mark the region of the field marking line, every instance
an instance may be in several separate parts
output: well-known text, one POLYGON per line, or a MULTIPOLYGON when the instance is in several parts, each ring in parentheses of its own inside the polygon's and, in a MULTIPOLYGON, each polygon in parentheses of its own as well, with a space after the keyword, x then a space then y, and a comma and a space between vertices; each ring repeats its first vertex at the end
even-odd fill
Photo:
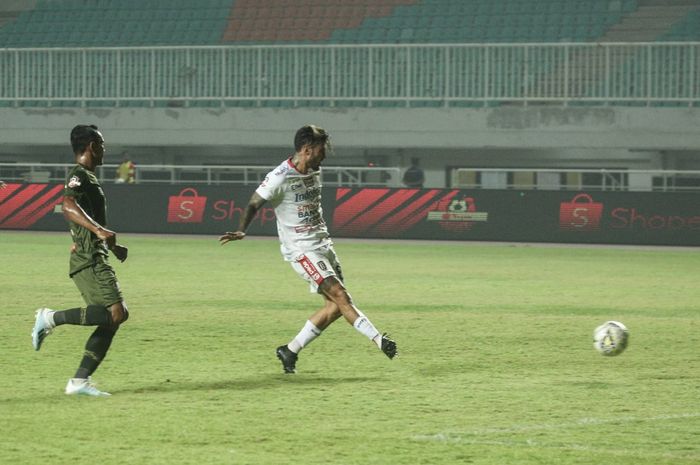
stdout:
POLYGON ((529 439, 519 441, 511 440, 493 440, 471 439, 462 439, 458 441, 447 441, 444 443, 453 444, 499 446, 519 448, 546 449, 587 452, 602 455, 609 455, 625 457, 640 457, 649 458, 654 457, 662 459, 687 460, 698 460, 700 455, 677 454, 666 452, 659 453, 657 452, 639 451, 635 449, 620 449, 601 447, 593 447, 588 445, 575 443, 550 443, 529 439))
POLYGON ((648 417, 634 417, 630 416, 611 419, 603 419, 587 417, 571 422, 534 424, 532 425, 515 425, 510 427, 496 428, 488 428, 457 433, 439 433, 431 435, 416 435, 411 438, 420 441, 433 441, 456 442, 463 440, 465 436, 486 436, 492 434, 512 433, 569 428, 593 426, 607 424, 641 422, 671 420, 687 418, 696 418, 700 417, 700 413, 683 413, 679 414, 666 414, 648 417))
POLYGON ((622 456, 633 456, 656 457, 666 459, 689 460, 698 460, 698 454, 688 455, 665 453, 640 453, 631 449, 614 449, 595 447, 574 443, 548 443, 534 440, 529 438, 521 440, 502 440, 488 439, 487 436, 508 433, 513 433, 592 426, 607 424, 613 424, 639 422, 652 422, 700 417, 700 413, 683 413, 681 414, 668 414, 646 417, 622 417, 614 419, 604 419, 585 417, 573 422, 559 423, 549 423, 530 425, 519 425, 501 428, 490 428, 468 431, 459 434, 455 433, 439 433, 431 435, 415 435, 410 438, 415 441, 444 443, 450 444, 486 445, 513 447, 521 447, 581 451, 622 456))

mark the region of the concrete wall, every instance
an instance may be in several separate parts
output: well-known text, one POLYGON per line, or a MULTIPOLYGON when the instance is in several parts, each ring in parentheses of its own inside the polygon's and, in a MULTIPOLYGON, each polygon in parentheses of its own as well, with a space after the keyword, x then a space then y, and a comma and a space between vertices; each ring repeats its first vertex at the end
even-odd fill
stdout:
POLYGON ((412 156, 420 158, 430 187, 444 187, 449 167, 525 167, 665 169, 700 169, 700 108, 663 108, 629 107, 573 108, 542 106, 538 107, 377 109, 357 108, 334 109, 196 108, 171 109, 139 108, 117 109, 54 109, 0 108, 0 162, 16 161, 66 163, 72 162, 68 138, 70 128, 79 123, 94 123, 101 127, 107 140, 108 162, 120 162, 120 151, 128 150, 135 162, 145 164, 199 164, 203 163, 273 165, 292 151, 293 133, 304 123, 314 123, 326 127, 332 134, 336 153, 326 163, 333 165, 365 166, 370 163, 385 166, 407 167, 412 156))
POLYGON ((291 133, 303 123, 314 122, 329 128, 338 147, 373 148, 568 148, 680 149, 700 149, 700 108, 616 107, 596 108, 529 107, 499 107, 475 109, 450 108, 318 109, 266 109, 262 108, 182 109, 18 109, 0 108, 0 141, 4 144, 56 144, 64 141, 67 129, 75 123, 89 121, 105 128, 113 144, 144 146, 180 145, 249 146, 288 147, 291 133))

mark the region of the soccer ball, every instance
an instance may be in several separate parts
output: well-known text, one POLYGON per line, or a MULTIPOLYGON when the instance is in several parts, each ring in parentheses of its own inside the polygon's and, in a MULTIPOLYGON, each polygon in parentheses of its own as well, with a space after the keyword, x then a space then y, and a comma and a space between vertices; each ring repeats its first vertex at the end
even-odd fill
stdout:
POLYGON ((629 339, 629 332, 626 326, 620 322, 616 321, 607 321, 595 329, 593 334, 594 344, 594 348, 603 355, 608 356, 613 356, 621 354, 627 347, 629 339))

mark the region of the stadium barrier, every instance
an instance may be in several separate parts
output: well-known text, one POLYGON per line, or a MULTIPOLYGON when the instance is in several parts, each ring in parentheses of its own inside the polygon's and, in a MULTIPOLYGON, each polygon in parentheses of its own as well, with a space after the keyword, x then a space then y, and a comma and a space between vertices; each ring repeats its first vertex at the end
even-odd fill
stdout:
MULTIPOLYGON (((619 244, 700 246, 700 204, 697 193, 677 192, 561 191, 368 188, 339 188, 325 187, 323 199, 324 215, 333 237, 368 238, 619 244)), ((167 185, 131 185, 105 184, 104 189, 109 199, 109 226, 121 233, 170 233, 216 235, 236 227, 254 188, 237 186, 167 185)), ((67 226, 60 212, 62 184, 10 184, 0 191, 0 229, 66 231, 67 226)), ((261 210, 247 231, 252 235, 275 236, 276 232, 274 210, 266 207, 261 210)))
MULTIPOLYGON (((249 165, 191 165, 137 164, 135 168, 136 184, 179 184, 183 183, 203 185, 258 185, 274 166, 249 165)), ((324 166, 322 171, 324 186, 368 186, 399 187, 401 182, 401 169, 394 167, 369 166, 363 167, 343 166, 345 167, 324 166)), ((36 182, 64 182, 68 174, 75 164, 59 163, 0 163, 0 179, 5 181, 36 182)), ((105 164, 96 168, 96 174, 102 183, 115 182, 118 164, 105 164)))
MULTIPOLYGON (((625 191, 700 192, 700 170, 646 170, 624 169, 574 169, 552 168, 521 169, 517 168, 451 168, 449 173, 450 179, 446 187, 469 189, 577 190, 616 190, 625 191)), ((136 184, 249 185, 257 186, 274 166, 243 165, 152 165, 138 164, 136 168, 136 184)), ((395 167, 383 167, 323 166, 322 171, 322 182, 325 187, 402 187, 401 180, 402 169, 395 167)), ((64 181, 75 164, 57 163, 0 163, 0 179, 6 181, 56 183, 64 181)), ((118 164, 106 164, 97 167, 96 174, 102 183, 115 182, 118 164)))
POLYGON ((57 107, 199 107, 249 106, 264 107, 482 106, 504 104, 564 104, 694 106, 700 103, 700 42, 582 43, 551 43, 304 45, 190 46, 74 48, 0 48, 0 106, 57 107))

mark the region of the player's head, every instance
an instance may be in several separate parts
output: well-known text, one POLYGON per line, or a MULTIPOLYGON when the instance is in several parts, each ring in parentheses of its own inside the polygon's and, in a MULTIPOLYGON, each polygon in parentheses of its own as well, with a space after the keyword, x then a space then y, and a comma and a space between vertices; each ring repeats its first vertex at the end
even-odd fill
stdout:
POLYGON ((296 153, 303 157, 308 167, 315 171, 319 169, 321 164, 326 156, 326 152, 331 150, 330 143, 330 136, 324 129, 313 125, 306 125, 298 130, 295 136, 295 147, 296 153))
POLYGON ((305 125, 296 132, 294 143, 295 152, 300 152, 306 145, 315 146, 323 146, 330 147, 330 135, 323 128, 313 125, 305 125))
POLYGON ((95 125, 76 125, 71 132, 71 143, 73 151, 75 155, 81 155, 89 151, 98 166, 101 164, 104 153, 104 139, 97 126, 95 125))

